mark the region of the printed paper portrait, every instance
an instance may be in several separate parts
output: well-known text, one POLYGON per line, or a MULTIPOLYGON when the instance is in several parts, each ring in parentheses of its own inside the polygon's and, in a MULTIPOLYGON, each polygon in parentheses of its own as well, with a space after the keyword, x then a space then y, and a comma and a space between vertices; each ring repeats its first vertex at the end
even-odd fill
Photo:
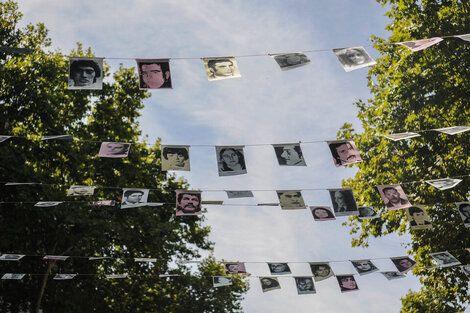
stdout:
POLYGON ((407 132, 403 133, 400 133, 384 135, 384 137, 393 141, 398 141, 412 138, 421 136, 420 134, 412 132, 407 132))
POLYGON ((77 274, 54 274, 56 275, 52 278, 55 280, 70 280, 74 278, 77 274))
POLYGON ((219 176, 228 176, 245 174, 247 173, 245 160, 243 146, 215 146, 218 169, 219 176))
POLYGON ((169 59, 136 59, 139 77, 139 90, 160 89, 171 89, 172 87, 170 68, 170 64, 169 59))
POLYGON ((470 277, 470 265, 465 265, 461 266, 461 270, 469 279, 470 277))
POLYGON ((434 38, 425 39, 410 41, 396 43, 396 44, 405 46, 406 47, 412 51, 415 52, 425 49, 442 41, 444 39, 437 37, 432 37, 434 38))
POLYGON ((354 47, 333 49, 333 51, 346 72, 350 72, 350 71, 365 67, 376 64, 376 61, 369 55, 362 45, 361 47, 354 47))
POLYGON ((38 207, 50 207, 57 206, 63 202, 42 201, 44 202, 38 202, 33 206, 38 207))
POLYGON ((94 194, 95 186, 88 186, 78 185, 74 185, 70 187, 67 193, 67 196, 90 196, 94 194))
POLYGON ((233 274, 246 273, 246 269, 244 263, 236 262, 232 262, 228 263, 224 263, 224 267, 226 275, 227 274, 233 274))
POLYGON ((355 279, 353 275, 336 275, 337 280, 340 287, 341 293, 348 292, 359 290, 359 288, 355 279))
POLYGON ((0 257, 0 261, 18 261, 22 259, 25 255, 17 254, 2 254, 0 257))
POLYGON ((5 273, 2 277, 1 279, 8 280, 19 280, 23 279, 26 274, 14 273, 5 273))
POLYGON ((275 152, 279 165, 284 166, 306 166, 300 145, 300 144, 296 143, 291 144, 283 144, 273 145, 275 152))
POLYGON ((442 178, 444 179, 426 180, 425 182, 434 187, 440 190, 445 190, 450 189, 454 187, 459 184, 462 180, 463 179, 442 178))
POLYGON ((406 257, 394 257, 390 258, 398 270, 399 272, 404 273, 408 272, 410 270, 416 266, 417 266, 417 263, 409 257, 405 256, 406 257))
POLYGON ((393 280, 403 278, 407 276, 399 272, 395 271, 386 271, 384 272, 380 272, 389 280, 393 280))
POLYGON ((460 133, 470 130, 470 126, 451 126, 453 127, 448 127, 436 129, 434 130, 436 131, 450 135, 454 135, 460 133))
POLYGON ((322 206, 311 206, 310 209, 312 213, 313 217, 315 221, 321 221, 336 220, 336 218, 333 211, 330 207, 322 206))
POLYGON ((311 62, 305 54, 301 53, 289 53, 285 54, 279 54, 271 55, 277 63, 282 71, 287 70, 288 70, 304 66, 310 64, 311 62))
POLYGON ((414 230, 431 229, 432 227, 431 220, 423 206, 419 205, 415 206, 412 206, 406 209, 407 216, 410 226, 411 229, 414 230))
POLYGON ((244 191, 231 191, 227 190, 226 192, 229 199, 236 198, 247 198, 254 197, 253 192, 248 190, 244 191))
POLYGON ((352 189, 328 189, 336 217, 337 216, 341 216, 358 215, 358 211, 355 199, 353 193, 352 189))
POLYGON ((291 274, 291 272, 290 268, 287 263, 267 263, 268 266, 271 274, 274 275, 291 274))
POLYGON ((241 77, 235 57, 222 57, 220 58, 202 58, 205 68, 207 76, 209 81, 212 81, 226 79, 241 77))
POLYGON ((458 209, 463 222, 465 226, 466 227, 470 227, 470 202, 458 202, 460 203, 456 203, 458 209))
POLYGON ((179 146, 161 145, 162 156, 161 160, 162 164, 162 170, 166 171, 171 170, 190 171, 190 163, 189 146, 179 146))
POLYGON ((297 291, 299 295, 306 294, 315 294, 316 292, 315 286, 312 277, 294 277, 296 283, 297 291))
POLYGON ((69 72, 68 89, 97 90, 101 90, 102 86, 104 73, 103 72, 103 58, 72 57, 69 57, 69 72))
POLYGON ((137 207, 146 206, 148 201, 149 189, 141 189, 127 188, 123 190, 121 206, 121 209, 129 208, 133 208, 137 207))
POLYGON ((353 140, 340 140, 338 141, 327 141, 329 147, 336 167, 343 166, 360 162, 362 162, 362 159, 358 150, 353 140))
POLYGON ((309 264, 315 281, 321 281, 333 276, 334 276, 334 273, 329 263, 327 262, 310 262, 309 264))
POLYGON ((232 285, 232 278, 227 276, 213 276, 213 287, 217 288, 218 287, 227 286, 232 285))
POLYGON ((461 264, 459 260, 455 258, 452 254, 447 251, 443 251, 443 252, 430 253, 430 255, 440 266, 441 267, 447 267, 461 264))
POLYGON ((280 202, 281 208, 281 209, 286 210, 305 209, 306 206, 304 201, 300 190, 283 190, 279 191, 276 191, 280 202))
POLYGON ((47 255, 43 257, 43 260, 48 260, 63 261, 67 260, 69 257, 70 256, 54 255, 47 255))
POLYGON ((102 142, 100 148, 98 156, 100 157, 111 158, 122 158, 127 157, 130 149, 131 144, 129 143, 111 142, 102 142))
POLYGON ((365 259, 363 260, 351 260, 351 262, 354 267, 360 275, 364 275, 372 273, 378 271, 378 268, 374 265, 370 259, 365 259))
POLYGON ((361 219, 371 219, 378 218, 379 216, 378 214, 372 207, 368 206, 363 206, 358 208, 359 213, 358 218, 361 219))
POLYGON ((271 291, 277 289, 281 289, 279 282, 277 277, 259 277, 261 285, 262 291, 264 292, 271 291))
POLYGON ((388 210, 395 210, 410 207, 412 206, 409 201, 401 186, 399 185, 383 185, 381 186, 377 186, 378 191, 384 202, 388 210))
POLYGON ((201 191, 180 190, 176 190, 176 216, 195 215, 202 215, 201 200, 201 191))

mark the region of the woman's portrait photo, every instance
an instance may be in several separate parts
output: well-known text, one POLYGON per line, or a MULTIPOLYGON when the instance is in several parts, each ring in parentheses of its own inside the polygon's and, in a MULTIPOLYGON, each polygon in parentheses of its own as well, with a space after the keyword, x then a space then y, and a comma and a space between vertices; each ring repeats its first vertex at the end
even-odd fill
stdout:
POLYGON ((349 292, 359 290, 357 284, 353 275, 336 275, 340 288, 342 293, 347 292, 349 292))
POLYGON ((227 176, 238 175, 247 173, 244 155, 243 146, 216 146, 216 152, 218 167, 219 176, 227 176))
POLYGON ((281 288, 278 279, 275 277, 259 277, 260 280, 262 291, 265 292, 281 288))
POLYGON ((333 49, 333 50, 344 69, 347 72, 372 65, 376 64, 375 60, 371 57, 363 47, 350 47, 348 48, 343 48, 333 49))
POLYGON ((310 209, 312 213, 313 217, 315 221, 319 221, 336 220, 336 218, 334 214, 332 208, 323 206, 319 207, 311 206, 310 209))
POLYGON ((399 272, 404 273, 408 272, 410 270, 417 265, 417 263, 409 257, 405 256, 406 257, 392 257, 391 260, 395 265, 399 272))

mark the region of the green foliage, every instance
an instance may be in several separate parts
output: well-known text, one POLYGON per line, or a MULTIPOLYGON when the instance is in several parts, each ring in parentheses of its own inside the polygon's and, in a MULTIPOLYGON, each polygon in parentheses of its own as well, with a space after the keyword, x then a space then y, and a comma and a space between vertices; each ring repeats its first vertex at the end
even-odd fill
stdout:
MULTIPOLYGON (((174 206, 146 207, 122 210, 116 207, 90 207, 90 200, 113 199, 119 202, 122 192, 120 187, 152 188, 148 201, 171 203, 175 202, 174 190, 188 187, 185 181, 161 170, 159 141, 150 148, 145 142, 132 145, 128 158, 120 159, 98 158, 97 154, 100 141, 142 142, 137 119, 144 100, 149 94, 138 89, 135 70, 122 67, 111 76, 106 65, 103 91, 67 90, 68 72, 68 60, 58 52, 44 52, 51 44, 44 25, 29 25, 24 29, 17 29, 16 25, 21 18, 16 2, 7 1, 0 3, 1 16, 0 45, 31 48, 34 54, 24 55, 11 55, 0 52, 0 134, 18 136, 0 144, 0 173, 2 182, 40 182, 44 184, 28 186, 1 186, 0 202, 0 252, 5 253, 20 253, 31 255, 18 262, 1 262, 0 272, 33 273, 20 281, 0 281, 0 307, 5 311, 55 312, 190 312, 196 306, 198 312, 239 312, 243 293, 247 290, 246 280, 236 277, 233 286, 216 289, 212 287, 211 275, 222 274, 222 268, 210 257, 201 264, 197 273, 174 263, 174 259, 192 259, 200 257, 199 250, 211 250, 212 244, 207 238, 210 228, 202 226, 203 217, 175 217, 174 206), (69 185, 98 185, 92 198, 64 197, 69 185), (85 258, 72 258, 64 262, 44 261, 39 257, 45 254, 79 256, 107 256, 115 259, 89 261, 85 258), (68 141, 40 141, 43 135, 69 134, 80 140, 68 141), (56 273, 74 273, 87 274, 70 281, 55 281, 50 278, 56 273), (74 200, 51 208, 37 208, 32 205, 38 201, 61 201, 74 200), (105 274, 129 272, 130 278, 119 280, 105 280, 105 274), (152 265, 132 262, 135 257, 158 257, 158 262, 152 265), (179 274, 180 277, 162 279, 157 276, 163 273, 179 274), (117 186, 109 188, 98 186, 117 186)), ((91 50, 85 51, 79 43, 77 49, 71 53, 76 56, 92 56, 91 50)))
MULTIPOLYGON (((470 44, 458 38, 447 38, 436 46, 414 53, 403 47, 388 43, 384 39, 373 36, 374 46, 382 55, 370 70, 367 83, 374 98, 364 101, 360 100, 356 104, 364 131, 358 134, 347 123, 337 135, 342 138, 346 137, 354 139, 364 159, 358 166, 359 170, 354 178, 343 182, 344 186, 353 187, 359 204, 383 207, 383 203, 375 187, 380 185, 410 182, 402 185, 412 204, 426 204, 428 212, 432 219, 433 230, 413 231, 410 252, 421 265, 413 272, 422 278, 423 290, 408 294, 403 300, 403 312, 454 312, 468 303, 468 280, 456 268, 448 269, 425 270, 431 264, 428 253, 446 250, 455 250, 455 254, 463 264, 469 264, 470 256, 463 248, 470 247, 469 230, 465 228, 453 202, 466 201, 469 187, 468 177, 455 188, 445 191, 440 191, 424 183, 423 180, 464 175, 469 174, 469 134, 465 133, 453 136, 445 135, 432 131, 423 132, 421 137, 393 142, 381 136, 386 134, 470 124, 470 44)), ((378 1, 391 7, 386 15, 392 20, 386 29, 392 32, 389 41, 394 42, 470 33, 469 1, 440 1, 434 0, 412 1, 384 1, 378 1)), ((382 207, 380 219, 368 220, 349 219, 350 232, 356 236, 352 241, 352 246, 367 246, 369 236, 377 237, 392 233, 402 234, 409 231, 404 210, 388 212, 382 207)))

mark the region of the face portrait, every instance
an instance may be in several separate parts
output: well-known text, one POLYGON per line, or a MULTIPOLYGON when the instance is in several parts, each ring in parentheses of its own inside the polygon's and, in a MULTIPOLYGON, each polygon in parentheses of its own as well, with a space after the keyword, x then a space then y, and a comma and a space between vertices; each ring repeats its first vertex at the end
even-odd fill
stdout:
POLYGON ((324 277, 326 277, 330 275, 330 268, 326 266, 319 266, 315 272, 315 276, 324 277))
POLYGON ((398 264, 403 268, 410 268, 412 265, 411 261, 407 259, 403 259, 399 261, 398 264))
POLYGON ((102 89, 102 59, 78 58, 70 58, 69 81, 69 89, 102 89))
POLYGON ((305 208, 305 204, 300 191, 277 191, 280 203, 282 209, 303 209, 305 208))
POLYGON ((385 186, 377 186, 377 187, 382 198, 383 199, 388 210, 394 210, 398 209, 411 207, 411 205, 403 191, 402 187, 399 185, 387 185, 385 186))
POLYGON ((93 67, 89 66, 77 66, 75 70, 71 74, 71 76, 74 81, 74 86, 91 86, 93 83, 95 79, 96 73, 93 67))
POLYGON ((176 215, 201 215, 201 204, 200 193, 195 193, 180 191, 181 192, 176 191, 178 192, 177 197, 177 211, 176 215))
POLYGON ((268 263, 268 266, 270 270, 271 274, 290 274, 291 272, 289 267, 287 263, 268 263))
POLYGON ((384 190, 384 195, 390 202, 395 203, 399 203, 400 199, 400 195, 396 189, 391 188, 389 189, 384 190))
POLYGON ((131 143, 109 142, 103 142, 101 145, 100 150, 98 155, 99 157, 116 158, 127 157, 129 152, 130 147, 131 143))
POLYGON ((147 202, 149 190, 147 189, 123 189, 123 193, 122 197, 121 208, 131 208, 136 207, 145 206, 147 202))
POLYGON ((360 207, 358 208, 359 214, 359 218, 376 217, 378 217, 377 212, 370 207, 360 207))
POLYGON ((132 204, 139 203, 141 201, 143 194, 143 192, 133 192, 129 194, 126 199, 127 202, 132 204))
POLYGON ((321 219, 327 218, 329 215, 327 210, 322 208, 318 208, 314 211, 314 215, 318 218, 321 219))
POLYGON ((434 253, 430 254, 432 258, 438 262, 441 266, 448 266, 459 265, 460 263, 455 257, 448 252, 441 252, 439 253, 434 253))
POLYGON ((466 218, 470 218, 470 204, 462 204, 464 205, 460 205, 459 209, 462 215, 466 218))
POLYGON ((260 280, 262 291, 265 292, 277 289, 280 289, 280 285, 277 278, 275 277, 260 277, 260 280))
POLYGON ((226 273, 227 274, 233 274, 242 273, 246 273, 245 265, 242 263, 225 263, 224 265, 226 273))
POLYGON ((321 281, 333 276, 334 275, 333 271, 330 266, 329 263, 309 263, 312 273, 314 277, 315 281, 321 281))
POLYGON ((238 70, 238 67, 234 57, 227 57, 225 58, 214 58, 216 59, 207 58, 203 59, 205 65, 207 76, 209 81, 239 77, 241 76, 238 70))
POLYGON ((347 48, 332 49, 337 57, 346 72, 372 65, 377 64, 370 56, 364 48, 365 47, 351 47, 347 48))
POLYGON ((311 277, 295 277, 296 285, 298 293, 299 294, 312 294, 316 293, 313 280, 311 277))
POLYGON ((161 145, 162 155, 162 170, 166 171, 169 170, 177 170, 188 171, 190 170, 189 153, 189 146, 167 146, 161 145))
POLYGON ((335 220, 336 218, 333 212, 330 207, 310 207, 313 217, 315 221, 320 221, 335 220))
POLYGON ((391 280, 398 279, 406 277, 405 275, 399 272, 391 271, 387 271, 389 272, 380 272, 389 280, 391 280))
POLYGON ((358 260, 356 261, 351 261, 351 262, 358 272, 361 275, 368 274, 376 271, 379 269, 369 260, 358 260))
POLYGON ((170 72, 169 59, 156 59, 152 60, 138 59, 137 64, 139 71, 139 76, 140 78, 139 82, 141 90, 152 89, 157 89, 172 88, 171 83, 170 72))
POLYGON ((215 76, 220 77, 224 77, 233 76, 234 72, 234 67, 233 62, 229 61, 217 61, 219 62, 214 62, 213 66, 209 67, 211 68, 211 73, 215 76))
POLYGON ((336 205, 340 208, 342 207, 346 207, 345 197, 341 191, 335 191, 334 196, 335 201, 336 205))
POLYGON ((394 263, 400 273, 405 273, 417 265, 417 263, 409 258, 410 257, 402 257, 398 258, 391 258, 392 262, 394 263))
POLYGON ((231 191, 227 190, 226 192, 229 199, 236 198, 247 198, 254 197, 253 193, 252 192, 247 190, 248 191, 231 191))
POLYGON ((334 160, 336 167, 343 166, 363 161, 355 144, 352 140, 348 141, 327 141, 334 160))
POLYGON ((350 49, 352 50, 347 50, 345 54, 347 58, 351 61, 351 63, 358 65, 365 63, 366 59, 362 52, 363 51, 361 51, 357 49, 350 49))
POLYGON ((285 146, 284 148, 283 146, 283 151, 281 154, 281 159, 282 157, 285 161, 286 165, 296 165, 302 162, 303 161, 302 157, 298 154, 294 147, 295 146, 285 146))
POLYGON ((272 56, 282 70, 287 70, 292 69, 306 65, 311 63, 311 62, 305 54, 301 53, 292 53, 288 54, 282 54, 272 55, 272 56))
POLYGON ((67 193, 67 196, 80 196, 93 195, 95 186, 71 186, 67 193))
POLYGON ((236 147, 216 147, 216 153, 218 160, 219 176, 224 176, 244 174, 247 173, 246 168, 243 149, 243 146, 238 146, 236 147))
POLYGON ((347 292, 356 290, 360 290, 359 289, 353 275, 336 275, 337 279, 340 286, 341 292, 347 292))
POLYGON ((330 189, 329 191, 333 206, 334 211, 336 216, 340 216, 357 215, 358 211, 357 207, 352 190, 353 189, 330 189))

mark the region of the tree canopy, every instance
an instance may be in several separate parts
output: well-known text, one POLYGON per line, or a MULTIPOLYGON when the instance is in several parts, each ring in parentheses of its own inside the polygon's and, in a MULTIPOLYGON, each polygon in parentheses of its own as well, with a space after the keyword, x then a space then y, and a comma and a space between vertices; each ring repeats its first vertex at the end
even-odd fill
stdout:
MULTIPOLYGON (((123 187, 151 188, 148 202, 175 203, 175 189, 184 189, 189 187, 184 180, 161 170, 159 141, 150 147, 142 135, 137 120, 148 92, 139 90, 135 70, 122 67, 112 75, 106 63, 104 71, 105 79, 102 90, 67 90, 68 74, 68 58, 53 48, 44 24, 30 25, 23 29, 17 27, 22 16, 15 1, 0 2, 0 46, 30 48, 32 54, 13 54, 0 52, 0 134, 16 136, 0 144, 0 174, 1 178, 0 209, 0 252, 27 254, 20 262, 0 262, 0 273, 29 273, 22 281, 0 281, 0 308, 9 312, 103 312, 238 312, 243 294, 248 288, 243 277, 233 277, 233 286, 213 289, 211 276, 224 274, 221 266, 211 257, 205 259, 195 270, 180 264, 174 260, 201 258, 200 250, 211 251, 213 244, 207 238, 210 228, 202 225, 203 219, 194 216, 176 217, 174 205, 121 209, 117 207, 92 207, 90 200, 115 200, 119 203, 123 187), (99 144, 104 141, 133 143, 127 158, 119 159, 101 158, 97 156, 99 144), (66 191, 70 185, 90 185, 97 186, 93 197, 66 197, 66 191), (51 278, 56 273, 81 273, 72 281, 56 281, 51 278), (40 140, 44 135, 71 134, 75 140, 40 140), (38 201, 65 201, 57 207, 40 208, 32 206, 38 201), (45 254, 74 256, 65 261, 41 260, 45 254), (105 274, 129 273, 128 279, 106 280, 105 274), (136 257, 150 257, 159 259, 154 263, 137 263, 132 260, 136 257), (42 184, 5 186, 4 182, 36 182, 42 184), (109 258, 89 262, 87 256, 105 256, 109 258), (158 278, 163 273, 178 274, 180 277, 158 278)), ((71 56, 92 56, 92 52, 79 44, 71 56)))

